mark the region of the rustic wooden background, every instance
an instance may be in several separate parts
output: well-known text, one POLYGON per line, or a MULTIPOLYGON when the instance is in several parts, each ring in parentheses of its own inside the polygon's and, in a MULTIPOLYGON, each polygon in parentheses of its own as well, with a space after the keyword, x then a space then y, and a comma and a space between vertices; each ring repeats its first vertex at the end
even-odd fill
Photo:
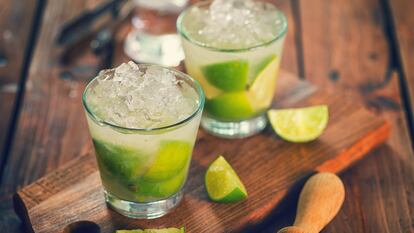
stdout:
MULTIPOLYGON (((339 214, 323 232, 414 232, 414 157, 412 147, 412 139, 414 124, 414 73, 410 68, 414 67, 414 0, 273 0, 287 15, 290 24, 284 54, 282 68, 319 85, 339 88, 356 97, 373 111, 389 120, 393 126, 391 137, 386 144, 372 152, 376 156, 370 156, 342 175, 347 191, 345 203, 339 214)), ((33 0, 0 0, 0 55, 0 99, 0 231, 13 233, 22 232, 20 221, 13 211, 11 197, 18 189, 30 183, 61 165, 92 149, 81 105, 81 94, 86 83, 104 63, 88 52, 73 64, 64 66, 58 62, 61 49, 55 45, 55 38, 62 24, 80 13, 82 9, 91 9, 104 1, 100 0, 61 0, 57 1, 33 0)), ((293 205, 285 215, 273 219, 259 232, 273 232, 292 221, 295 210, 293 205)), ((118 41, 115 52, 114 66, 122 60, 121 41, 126 29, 118 32, 118 41)))

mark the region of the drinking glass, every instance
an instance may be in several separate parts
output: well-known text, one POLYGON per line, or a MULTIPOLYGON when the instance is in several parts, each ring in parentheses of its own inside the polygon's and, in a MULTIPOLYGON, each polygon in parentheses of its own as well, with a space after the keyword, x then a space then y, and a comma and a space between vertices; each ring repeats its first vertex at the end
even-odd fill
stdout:
MULTIPOLYGON (((179 71, 154 65, 139 64, 140 70, 144 70, 150 66, 155 66, 161 69, 166 69, 173 73, 177 79, 186 82, 195 92, 194 96, 196 105, 192 113, 179 122, 159 128, 128 128, 117 125, 97 116, 88 102, 87 95, 93 91, 100 91, 96 87, 99 81, 95 77, 87 86, 83 94, 83 103, 90 132, 93 142, 106 201, 111 208, 125 216, 133 218, 156 218, 164 215, 179 203, 183 195, 183 188, 187 178, 193 147, 195 142, 204 103, 204 96, 201 86, 189 76, 179 71)), ((176 85, 180 85, 178 81, 176 85)))
POLYGON ((287 26, 287 21, 283 13, 269 3, 265 6, 269 9, 274 9, 274 16, 281 25, 275 35, 271 40, 252 46, 233 49, 215 47, 207 44, 200 40, 200 37, 192 37, 187 29, 194 24, 194 20, 190 12, 201 12, 192 9, 196 7, 200 9, 208 9, 212 1, 195 4, 183 11, 177 21, 177 28, 182 40, 185 56, 185 65, 187 72, 201 83, 206 96, 206 102, 201 124, 204 129, 217 136, 228 138, 237 138, 246 137, 260 132, 267 124, 266 112, 272 104, 279 68, 287 26))

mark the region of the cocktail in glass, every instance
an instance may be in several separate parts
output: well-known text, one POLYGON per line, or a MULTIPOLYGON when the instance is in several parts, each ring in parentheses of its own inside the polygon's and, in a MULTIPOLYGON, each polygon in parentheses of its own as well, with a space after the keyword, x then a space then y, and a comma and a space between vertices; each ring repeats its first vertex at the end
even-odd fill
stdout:
POLYGON ((185 65, 188 73, 200 82, 206 95, 206 101, 204 113, 201 124, 209 132, 222 137, 233 138, 249 136, 259 132, 265 127, 267 122, 265 113, 272 103, 279 71, 279 66, 282 54, 283 44, 287 28, 287 22, 284 14, 273 5, 265 2, 245 0, 217 0, 195 4, 182 12, 177 21, 177 27, 182 39, 185 56, 185 65))
POLYGON ((156 218, 165 214, 181 200, 199 125, 204 102, 204 95, 200 85, 187 75, 175 70, 154 65, 138 65, 130 62, 115 69, 103 71, 89 83, 83 95, 83 101, 90 132, 92 137, 106 200, 110 207, 123 215, 134 218, 156 218))

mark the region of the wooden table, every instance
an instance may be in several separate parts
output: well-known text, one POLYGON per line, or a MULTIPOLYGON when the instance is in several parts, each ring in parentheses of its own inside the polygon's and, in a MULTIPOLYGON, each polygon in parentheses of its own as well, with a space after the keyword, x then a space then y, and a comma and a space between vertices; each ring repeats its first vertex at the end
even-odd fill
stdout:
MULTIPOLYGON (((282 68, 317 84, 340 88, 355 96, 372 110, 388 119, 393 125, 392 134, 388 142, 372 152, 375 156, 370 156, 342 175, 347 190, 345 203, 339 214, 323 232, 414 232, 414 158, 411 141, 414 127, 414 73, 410 68, 414 67, 414 18, 412 12, 414 1, 408 0, 290 0, 275 0, 276 4, 284 11, 290 24, 285 47, 282 68)), ((61 49, 55 45, 55 38, 62 24, 80 13, 82 9, 91 9, 103 0, 62 0, 58 1, 32 0, 1 0, 0 5, 0 53, 6 57, 0 59, 0 232, 23 232, 20 222, 12 208, 11 196, 19 189, 74 158, 91 150, 91 143, 81 105, 81 94, 88 79, 93 76, 103 63, 88 53, 69 66, 61 66, 58 59, 61 49)), ((292 206, 286 214, 270 221, 259 232, 273 232, 292 221, 295 210, 292 206)), ((114 66, 123 60, 121 53, 121 40, 126 31, 121 30, 117 39, 114 66)))

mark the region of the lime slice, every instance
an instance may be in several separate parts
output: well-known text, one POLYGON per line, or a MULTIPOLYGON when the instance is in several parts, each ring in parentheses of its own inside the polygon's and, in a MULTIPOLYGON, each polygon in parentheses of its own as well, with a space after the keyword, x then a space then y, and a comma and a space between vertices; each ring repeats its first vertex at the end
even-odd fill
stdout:
POLYGON ((185 166, 190 158, 191 150, 191 145, 187 142, 175 140, 165 141, 161 142, 160 147, 158 151, 154 162, 150 166, 146 172, 143 177, 145 180, 152 181, 159 181, 168 179, 178 174, 185 166))
POLYGON ((141 229, 133 230, 117 230, 116 233, 185 233, 184 227, 183 227, 179 229, 177 228, 173 228, 155 229, 151 229, 139 230, 141 229))
POLYGON ((323 132, 327 125, 328 119, 329 118, 328 107, 324 105, 310 107, 293 109, 271 110, 268 111, 268 116, 270 120, 271 124, 273 128, 280 137, 288 141, 293 142, 306 142, 311 141, 319 137, 323 132))
POLYGON ((222 93, 222 90, 219 89, 209 83, 204 76, 198 64, 194 64, 187 60, 186 59, 185 63, 187 71, 189 75, 197 80, 201 85, 205 94, 206 98, 210 99, 215 97, 222 93))
POLYGON ((126 179, 118 178, 120 177, 115 177, 108 173, 107 170, 100 168, 99 171, 101 178, 102 183, 105 188, 105 190, 117 197, 123 200, 134 201, 138 201, 135 193, 131 191, 128 185, 127 186, 128 182, 133 182, 126 179))
POLYGON ((258 110, 268 109, 271 104, 274 94, 277 78, 279 66, 279 62, 277 56, 271 56, 266 58, 261 62, 259 64, 256 68, 258 72, 251 85, 248 91, 254 107, 258 110))
POLYGON ((253 83, 256 78, 257 78, 259 73, 263 71, 270 63, 276 59, 277 59, 277 56, 273 54, 266 57, 254 65, 252 71, 254 75, 253 74, 253 78, 254 76, 253 83))
POLYGON ((245 91, 241 92, 232 92, 224 93, 217 97, 210 100, 206 100, 205 107, 208 114, 214 117, 225 121, 240 120, 248 118, 255 115, 255 112, 245 91))
POLYGON ((209 167, 206 173, 205 178, 205 183, 207 191, 209 196, 213 201, 226 203, 231 202, 236 202, 247 198, 247 193, 245 188, 243 184, 236 173, 227 161, 220 155, 209 167))
POLYGON ((187 173, 187 169, 182 169, 179 174, 169 179, 157 182, 153 181, 148 181, 144 179, 141 179, 134 183, 129 184, 128 187, 129 189, 137 194, 137 199, 141 202, 145 202, 154 200, 158 200, 161 198, 167 198, 177 193, 183 185, 185 181, 187 173))
POLYGON ((211 64, 203 67, 202 71, 204 75, 210 84, 222 90, 227 91, 240 91, 245 89, 247 84, 248 78, 249 66, 247 61, 241 60, 236 60, 220 63, 211 64))
POLYGON ((106 169, 112 176, 120 178, 129 180, 139 176, 143 173, 145 165, 145 157, 142 152, 134 148, 127 147, 123 146, 119 146, 112 144, 93 139, 94 144, 98 162, 101 169, 106 169))

